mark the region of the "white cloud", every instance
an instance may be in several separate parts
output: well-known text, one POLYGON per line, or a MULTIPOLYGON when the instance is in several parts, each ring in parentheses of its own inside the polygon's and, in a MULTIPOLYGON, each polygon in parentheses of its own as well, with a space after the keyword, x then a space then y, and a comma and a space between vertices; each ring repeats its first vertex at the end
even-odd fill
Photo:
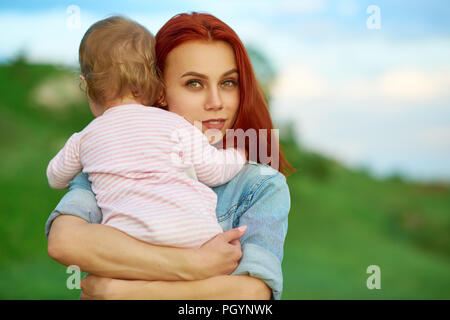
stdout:
POLYGON ((449 95, 450 83, 450 66, 436 70, 422 70, 416 67, 398 68, 385 72, 379 79, 377 91, 384 95, 386 99, 391 99, 403 101, 421 101, 426 102, 432 99, 438 99, 449 95))
POLYGON ((450 162, 450 125, 448 121, 450 114, 450 69, 447 65, 440 68, 399 67, 388 69, 375 74, 361 74, 359 78, 341 76, 339 81, 331 77, 316 66, 306 66, 300 62, 281 72, 274 93, 272 112, 276 121, 290 120, 296 124, 301 143, 308 148, 333 157, 350 166, 368 165, 375 173, 382 175, 399 170, 408 175, 420 179, 428 179, 433 178, 450 179, 450 167, 443 164, 450 162))
POLYGON ((347 104, 346 110, 356 110, 370 114, 389 114, 402 113, 420 108, 429 110, 430 107, 428 103, 450 98, 450 65, 444 66, 437 70, 427 70, 416 67, 403 67, 390 69, 375 75, 362 75, 356 78, 347 78, 343 74, 338 82, 310 66, 300 64, 296 64, 282 71, 274 87, 274 95, 276 100, 293 100, 322 111, 335 109, 335 106, 347 104), (363 104, 377 107, 361 109, 363 104))
POLYGON ((306 65, 300 64, 296 64, 282 71, 277 80, 273 89, 274 92, 277 97, 285 99, 296 99, 300 101, 304 100, 317 99, 325 96, 330 93, 329 86, 323 76, 318 72, 306 65))
POLYGON ((428 151, 444 152, 448 154, 450 159, 450 124, 446 125, 437 125, 429 127, 417 132, 415 136, 416 141, 422 145, 427 147, 428 151))

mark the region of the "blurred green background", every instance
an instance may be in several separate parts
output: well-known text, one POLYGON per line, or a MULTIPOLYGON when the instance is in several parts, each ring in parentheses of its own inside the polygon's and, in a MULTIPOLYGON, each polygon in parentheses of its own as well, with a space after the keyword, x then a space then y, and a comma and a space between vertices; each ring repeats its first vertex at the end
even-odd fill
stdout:
POLYGON ((182 12, 199 11, 211 13, 231 26, 246 44, 258 77, 270 102, 275 127, 279 129, 284 153, 297 171, 288 178, 292 202, 283 262, 284 282, 283 299, 450 299, 450 60, 450 6, 447 0, 411 1, 371 0, 291 0, 225 1, 180 0, 160 1, 18 0, 0 3, 0 147, 0 299, 78 299, 80 290, 67 290, 67 268, 48 258, 43 227, 48 217, 66 191, 52 190, 48 185, 45 172, 48 163, 71 134, 82 129, 93 119, 78 81, 77 51, 82 35, 92 23, 111 14, 124 14, 141 23, 154 33, 172 16, 182 12), (379 266, 381 273, 381 289, 368 289, 366 282, 371 275, 365 271, 372 265, 379 266))
MULTIPOLYGON (((366 169, 350 169, 336 161, 302 147, 295 138, 292 126, 286 125, 282 128, 282 143, 285 154, 297 171, 288 178, 292 202, 283 264, 284 278, 283 299, 450 299, 450 185, 443 183, 422 183, 410 181, 398 174, 383 178, 375 178, 366 169), (366 268, 371 265, 378 265, 381 271, 381 290, 368 290, 366 268)), ((50 189, 46 179, 45 170, 49 161, 73 132, 78 131, 93 119, 79 86, 77 70, 52 65, 28 63, 22 54, 0 66, 0 208, 2 213, 0 228, 0 299, 77 299, 80 291, 66 289, 67 272, 65 267, 51 260, 47 255, 44 228, 45 221, 65 192, 50 189)), ((256 69, 269 97, 270 83, 275 75, 269 62, 260 51, 249 47, 256 69)))

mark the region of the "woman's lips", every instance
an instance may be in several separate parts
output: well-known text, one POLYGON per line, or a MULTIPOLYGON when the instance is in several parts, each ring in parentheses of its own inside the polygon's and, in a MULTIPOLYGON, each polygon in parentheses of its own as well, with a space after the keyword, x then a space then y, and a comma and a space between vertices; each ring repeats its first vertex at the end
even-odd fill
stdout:
POLYGON ((202 121, 202 125, 207 129, 215 129, 220 130, 222 129, 224 125, 226 120, 224 119, 210 119, 212 120, 202 121))

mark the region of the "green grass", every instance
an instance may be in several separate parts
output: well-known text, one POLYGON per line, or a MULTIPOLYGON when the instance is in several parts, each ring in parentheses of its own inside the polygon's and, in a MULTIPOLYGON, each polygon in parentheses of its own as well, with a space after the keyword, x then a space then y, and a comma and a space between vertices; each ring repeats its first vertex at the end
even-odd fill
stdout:
MULTIPOLYGON (((283 299, 450 299, 450 191, 447 184, 423 184, 405 181, 400 178, 376 179, 364 170, 351 170, 332 160, 299 147, 290 139, 283 141, 285 155, 299 171, 288 178, 292 202, 283 263, 284 279, 283 299), (381 270, 381 290, 368 290, 366 268, 371 265, 378 265, 381 270)), ((66 289, 67 269, 47 257, 44 227, 46 219, 65 192, 50 189, 44 173, 48 162, 72 133, 81 129, 92 119, 86 104, 74 104, 60 110, 47 109, 41 106, 35 106, 29 95, 46 78, 68 74, 67 70, 44 65, 29 65, 22 61, 17 61, 9 66, 0 66, 0 137, 0 209, 2 222, 0 226, 0 299, 78 299, 80 291, 66 289)))
MULTIPOLYGON (((292 175, 288 180, 293 201, 290 215, 283 267, 284 273, 284 299, 450 299, 450 240, 448 230, 450 230, 450 192, 448 186, 436 185, 426 185, 386 180, 377 180, 363 172, 351 171, 330 161, 325 180, 305 171, 292 175), (369 290, 365 282, 370 275, 365 272, 369 265, 378 265, 381 270, 381 290, 369 290)), ((293 147, 286 152, 293 163, 303 155, 293 147)))

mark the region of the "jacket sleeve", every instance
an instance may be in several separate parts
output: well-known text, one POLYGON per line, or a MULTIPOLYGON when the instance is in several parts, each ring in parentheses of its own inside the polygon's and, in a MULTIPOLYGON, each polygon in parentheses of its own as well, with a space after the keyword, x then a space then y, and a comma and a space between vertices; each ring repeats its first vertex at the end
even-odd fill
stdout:
POLYGON ((88 175, 84 173, 79 173, 69 184, 70 191, 66 193, 56 207, 51 213, 48 218, 45 225, 45 234, 47 238, 50 231, 51 225, 55 218, 62 214, 74 215, 83 219, 90 223, 101 223, 102 219, 102 213, 96 202, 95 196, 91 189, 91 184, 88 179, 88 175))
POLYGON ((248 196, 252 199, 248 202, 248 206, 243 212, 239 218, 237 225, 247 225, 247 231, 240 240, 243 254, 242 258, 237 268, 232 274, 245 274, 262 279, 272 290, 272 297, 277 300, 281 298, 283 286, 283 278, 281 265, 283 257, 284 244, 287 233, 288 221, 288 216, 290 208, 290 193, 284 176, 277 172, 274 175, 266 176, 256 189, 248 196))

